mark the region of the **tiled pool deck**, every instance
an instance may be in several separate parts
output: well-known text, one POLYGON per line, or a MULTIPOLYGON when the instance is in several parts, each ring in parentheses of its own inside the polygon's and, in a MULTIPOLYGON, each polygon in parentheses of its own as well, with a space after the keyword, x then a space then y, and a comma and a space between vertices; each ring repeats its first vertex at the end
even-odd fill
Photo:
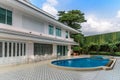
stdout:
POLYGON ((117 58, 117 61, 115 65, 113 70, 106 70, 108 71, 104 70, 90 71, 73 71, 63 70, 51 67, 47 65, 47 62, 49 61, 43 61, 38 63, 26 64, 15 66, 5 67, 1 67, 0 70, 0 80, 120 80, 120 58, 117 58))

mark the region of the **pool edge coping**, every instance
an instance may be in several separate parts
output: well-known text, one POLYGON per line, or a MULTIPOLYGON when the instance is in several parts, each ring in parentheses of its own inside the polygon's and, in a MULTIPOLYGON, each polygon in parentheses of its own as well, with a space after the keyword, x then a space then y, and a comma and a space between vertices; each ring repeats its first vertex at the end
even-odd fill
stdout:
MULTIPOLYGON (((58 60, 56 58, 55 60, 51 60, 48 65, 52 67, 61 69, 66 70, 80 71, 88 71, 101 70, 109 70, 113 69, 113 68, 115 64, 117 59, 113 58, 110 58, 110 62, 105 66, 101 66, 92 68, 75 68, 67 67, 59 66, 52 64, 52 61, 58 60), (111 62, 113 63, 110 63, 111 62)), ((58 59, 59 60, 67 60, 65 59, 58 59)), ((75 58, 70 58, 73 59, 75 58)))

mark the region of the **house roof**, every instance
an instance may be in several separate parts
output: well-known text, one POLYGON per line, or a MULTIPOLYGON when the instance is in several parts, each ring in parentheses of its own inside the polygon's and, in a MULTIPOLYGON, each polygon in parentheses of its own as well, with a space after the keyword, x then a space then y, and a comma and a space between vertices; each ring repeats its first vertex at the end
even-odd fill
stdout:
POLYGON ((56 20, 54 16, 50 14, 45 11, 44 11, 41 9, 33 5, 32 3, 24 1, 25 0, 15 0, 20 3, 21 3, 21 4, 26 6, 32 9, 45 16, 53 20, 54 20, 55 23, 60 25, 61 26, 62 26, 67 29, 71 31, 73 33, 81 33, 79 31, 72 28, 56 20))
POLYGON ((42 14, 53 19, 55 19, 55 16, 54 16, 43 10, 34 5, 30 2, 27 1, 29 0, 15 0, 22 4, 28 6, 30 8, 35 9, 33 10, 37 11, 42 14))

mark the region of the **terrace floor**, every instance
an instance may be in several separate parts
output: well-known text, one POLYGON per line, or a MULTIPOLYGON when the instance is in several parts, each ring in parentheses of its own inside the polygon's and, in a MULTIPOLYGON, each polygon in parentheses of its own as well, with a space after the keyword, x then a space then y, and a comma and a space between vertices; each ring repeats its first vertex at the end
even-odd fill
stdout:
POLYGON ((114 70, 106 70, 108 71, 104 70, 90 71, 73 71, 63 70, 51 67, 47 64, 49 62, 47 61, 42 61, 37 63, 25 64, 14 66, 4 67, 0 67, 0 80, 120 80, 120 58, 117 58, 117 61, 113 69, 114 70))

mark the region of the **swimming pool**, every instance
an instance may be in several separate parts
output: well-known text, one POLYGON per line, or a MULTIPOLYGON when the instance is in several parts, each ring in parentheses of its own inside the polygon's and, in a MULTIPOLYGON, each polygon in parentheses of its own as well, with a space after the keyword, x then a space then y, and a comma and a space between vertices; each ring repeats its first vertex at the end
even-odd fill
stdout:
POLYGON ((82 58, 67 59, 63 60, 56 60, 51 62, 51 64, 57 67, 67 69, 74 69, 78 70, 79 68, 79 70, 84 69, 88 69, 86 70, 91 69, 99 69, 103 68, 103 67, 108 65, 109 63, 112 64, 110 62, 111 60, 107 58, 99 57, 101 56, 96 56, 96 57, 82 58))

